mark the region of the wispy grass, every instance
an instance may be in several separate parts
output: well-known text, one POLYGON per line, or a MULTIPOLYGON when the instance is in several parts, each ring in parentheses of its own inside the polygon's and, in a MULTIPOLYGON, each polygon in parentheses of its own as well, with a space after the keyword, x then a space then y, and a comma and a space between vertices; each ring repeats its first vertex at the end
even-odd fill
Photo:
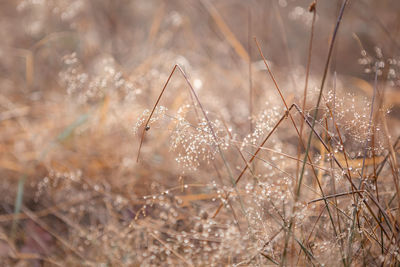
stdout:
POLYGON ((400 84, 400 66, 396 48, 400 41, 393 26, 400 22, 396 12, 400 5, 391 1, 284 1, 146 1, 9 1, 0 4, 0 32, 7 36, 0 48, 0 164, 2 201, 0 207, 0 266, 83 265, 120 266, 341 266, 396 266, 399 262, 399 235, 400 193, 398 177, 399 138, 398 91, 400 84))

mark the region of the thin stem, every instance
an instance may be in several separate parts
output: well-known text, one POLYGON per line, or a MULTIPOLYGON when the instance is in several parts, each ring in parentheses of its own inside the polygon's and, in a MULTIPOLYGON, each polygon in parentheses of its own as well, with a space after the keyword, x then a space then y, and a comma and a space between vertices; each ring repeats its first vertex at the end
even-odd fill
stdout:
MULTIPOLYGON (((311 128, 314 129, 314 128, 318 114, 319 108, 326 79, 328 71, 332 53, 336 37, 343 15, 346 6, 349 0, 344 0, 339 14, 330 44, 327 60, 325 65, 323 77, 321 83, 319 94, 313 117, 312 125, 311 128)), ((304 175, 305 167, 304 161, 303 164, 299 179, 298 188, 296 194, 300 196, 301 184, 304 175)), ((307 158, 311 144, 311 140, 313 135, 311 130, 309 135, 304 160, 305 161, 307 158)))
MULTIPOLYGON (((306 68, 305 83, 303 95, 302 110, 304 111, 306 106, 307 94, 308 85, 310 70, 311 63, 312 49, 313 42, 314 32, 316 17, 316 1, 314 1, 310 6, 308 11, 313 12, 313 17, 311 27, 311 31, 309 44, 307 62, 306 68)), ((300 138, 302 139, 303 130, 304 124, 304 120, 301 120, 300 129, 300 138)), ((299 140, 298 147, 298 158, 300 158, 301 148, 301 143, 299 140)), ((298 161, 297 166, 296 176, 298 176, 299 168, 299 163, 298 161)))

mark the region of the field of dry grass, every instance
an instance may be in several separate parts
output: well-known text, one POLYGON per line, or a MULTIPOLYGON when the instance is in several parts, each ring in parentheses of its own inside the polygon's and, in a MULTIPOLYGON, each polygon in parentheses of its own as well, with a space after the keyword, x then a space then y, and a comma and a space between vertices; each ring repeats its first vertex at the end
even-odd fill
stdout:
POLYGON ((399 138, 400 132, 400 2, 396 0, 137 0, 0 0, 0 176, 0 266, 298 266, 400 266, 400 221, 399 138))

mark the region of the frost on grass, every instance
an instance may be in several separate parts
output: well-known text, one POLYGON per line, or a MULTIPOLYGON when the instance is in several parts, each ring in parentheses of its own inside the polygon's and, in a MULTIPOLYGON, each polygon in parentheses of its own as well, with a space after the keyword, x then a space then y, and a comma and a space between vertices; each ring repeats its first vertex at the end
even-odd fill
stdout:
MULTIPOLYGON (((163 119, 165 116, 168 109, 166 107, 162 106, 158 106, 154 111, 150 120, 149 121, 147 126, 150 127, 149 130, 151 129, 151 125, 152 125, 158 121, 163 119)), ((147 121, 151 113, 151 111, 147 109, 143 111, 143 112, 139 117, 136 123, 133 128, 133 132, 134 134, 138 133, 140 127, 144 126, 144 125, 147 121)))
POLYGON ((229 146, 229 138, 221 122, 218 120, 213 121, 209 124, 206 119, 203 119, 195 125, 189 124, 179 113, 171 135, 171 150, 179 152, 176 158, 176 161, 185 167, 194 170, 198 168, 202 162, 209 164, 215 159, 215 155, 218 153, 218 149, 225 151, 229 146), (213 127, 213 133, 209 126, 213 127))
POLYGON ((245 137, 242 142, 242 150, 246 145, 255 146, 259 143, 264 136, 271 131, 282 115, 282 110, 280 107, 272 105, 270 102, 266 102, 263 106, 265 107, 255 118, 253 123, 255 124, 254 131, 245 137))
MULTIPOLYGON (((383 125, 379 122, 375 122, 374 117, 371 118, 371 101, 373 100, 365 97, 356 97, 354 94, 348 93, 342 96, 336 94, 331 89, 326 96, 326 102, 330 107, 330 111, 327 107, 325 111, 326 116, 330 116, 331 111, 334 115, 334 121, 339 128, 345 146, 347 145, 348 152, 356 153, 356 156, 361 156, 362 151, 366 141, 366 139, 369 145, 374 137, 374 152, 377 156, 383 153, 385 145, 385 141, 384 134, 382 130, 383 125)), ((339 137, 338 134, 332 131, 330 136, 336 144, 336 148, 341 151, 343 148, 339 141, 339 137)), ((384 116, 390 111, 382 107, 384 116)), ((324 121, 320 121, 320 125, 324 125, 324 121)), ((333 120, 331 126, 334 127, 333 120)), ((368 153, 370 157, 372 152, 368 153)), ((375 109, 377 108, 375 102, 375 109)), ((370 150, 372 147, 368 146, 370 150)))
MULTIPOLYGON (((225 151, 229 146, 229 137, 221 121, 216 120, 208 122, 205 118, 201 119, 197 110, 195 122, 190 122, 186 115, 190 111, 193 113, 194 106, 190 105, 184 105, 179 108, 175 115, 167 114, 167 108, 162 106, 157 106, 148 124, 150 130, 152 124, 162 119, 169 119, 169 123, 166 129, 157 128, 151 131, 159 131, 168 130, 170 135, 170 150, 176 154, 176 162, 181 166, 189 170, 195 170, 203 163, 208 165, 215 159, 215 155, 220 151, 217 150, 225 151), (211 124, 212 130, 209 128, 211 124)), ((136 123, 133 129, 136 134, 139 128, 144 125, 150 115, 150 110, 145 110, 136 123)))
POLYGON ((79 103, 98 102, 108 95, 119 94, 124 98, 131 101, 142 92, 134 87, 133 83, 126 79, 118 69, 113 59, 106 57, 100 60, 98 67, 93 68, 91 72, 86 71, 80 62, 76 52, 63 57, 64 70, 59 73, 59 78, 60 82, 66 89, 68 95, 76 97, 79 103))

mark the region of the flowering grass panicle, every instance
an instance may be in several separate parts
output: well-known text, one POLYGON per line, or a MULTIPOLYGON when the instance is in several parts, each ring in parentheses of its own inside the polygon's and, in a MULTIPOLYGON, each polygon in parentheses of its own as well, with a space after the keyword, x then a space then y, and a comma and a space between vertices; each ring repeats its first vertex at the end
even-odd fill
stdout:
POLYGON ((394 25, 399 25, 400 3, 388 0, 376 1, 250 1, 203 0, 197 1, 24 0, 0 2, 0 32, 4 37, 0 49, 0 191, 3 197, 0 207, 0 266, 297 266, 395 266, 399 264, 400 189, 399 178, 399 63, 397 47, 400 41, 394 25))

